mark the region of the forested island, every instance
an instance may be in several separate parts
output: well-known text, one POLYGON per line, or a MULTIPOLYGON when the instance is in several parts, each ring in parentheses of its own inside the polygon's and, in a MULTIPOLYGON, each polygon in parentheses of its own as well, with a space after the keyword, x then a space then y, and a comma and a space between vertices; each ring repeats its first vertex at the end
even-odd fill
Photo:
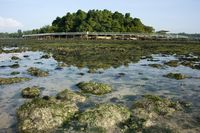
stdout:
POLYGON ((114 13, 108 10, 90 10, 87 12, 81 11, 83 10, 79 10, 75 13, 70 13, 68 12, 65 16, 61 17, 57 17, 52 23, 52 25, 45 26, 39 29, 36 29, 32 30, 32 33, 44 33, 49 32, 47 33, 60 32, 83 32, 87 31, 92 32, 127 32, 146 33, 150 33, 154 32, 154 28, 153 27, 144 25, 139 18, 135 18, 131 17, 130 13, 126 13, 125 15, 116 11, 114 13))

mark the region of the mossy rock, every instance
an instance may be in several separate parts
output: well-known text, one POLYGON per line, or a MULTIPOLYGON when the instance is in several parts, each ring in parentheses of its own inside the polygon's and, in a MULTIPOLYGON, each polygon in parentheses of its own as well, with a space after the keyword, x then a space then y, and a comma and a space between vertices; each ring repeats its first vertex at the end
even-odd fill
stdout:
POLYGON ((90 81, 91 82, 81 82, 76 85, 85 93, 89 93, 97 95, 100 95, 108 93, 112 91, 112 89, 109 85, 101 83, 98 83, 90 81))
POLYGON ((17 75, 21 73, 17 71, 16 71, 12 72, 11 71, 11 75, 17 75))
POLYGON ((159 69, 163 67, 161 64, 149 64, 148 66, 155 68, 158 68, 159 69))
MULTIPOLYGON (((132 111, 134 118, 137 118, 141 125, 141 121, 142 123, 142 127, 149 127, 154 125, 157 118, 162 117, 168 116, 172 116, 175 111, 180 111, 183 109, 180 103, 178 102, 174 102, 168 99, 159 97, 160 96, 148 95, 144 95, 144 97, 143 98, 138 100, 139 101, 134 102, 132 109, 132 111)), ((133 122, 134 124, 136 123, 134 122, 133 122)))
POLYGON ((187 76, 180 73, 169 73, 166 75, 163 76, 165 77, 173 79, 180 80, 187 78, 187 76))
POLYGON ((41 59, 49 59, 51 56, 47 54, 43 55, 42 54, 41 59))
POLYGON ((27 72, 33 76, 40 77, 44 77, 48 76, 48 72, 46 71, 44 71, 35 67, 31 67, 26 71, 29 71, 27 72))
POLYGON ((22 97, 27 98, 34 98, 39 97, 41 92, 39 87, 35 86, 31 87, 28 87, 24 89, 23 88, 21 95, 22 93, 22 97))
POLYGON ((128 119, 129 119, 131 113, 130 112, 126 107, 120 105, 110 104, 100 104, 95 107, 90 109, 88 109, 84 112, 78 117, 78 121, 80 125, 84 126, 86 131, 92 129, 102 129, 107 130, 111 128, 115 127, 119 124, 124 122, 128 119))
POLYGON ((0 78, 0 85, 4 85, 9 84, 17 83, 30 80, 29 78, 19 77, 13 77, 11 78, 0 78))
POLYGON ((176 67, 180 65, 179 61, 177 60, 173 60, 169 61, 164 63, 164 64, 171 67, 176 67))
POLYGON ((62 91, 57 94, 56 98, 64 101, 81 102, 83 102, 87 99, 85 97, 79 94, 73 92, 68 89, 66 89, 62 91))
POLYGON ((11 65, 8 67, 15 69, 20 67, 20 65, 16 63, 16 64, 11 65))
POLYGON ((143 129, 142 133, 176 133, 178 132, 174 130, 176 129, 172 129, 168 127, 162 126, 153 126, 151 127, 150 127, 143 129))
POLYGON ((20 58, 16 56, 12 56, 11 59, 12 60, 20 60, 20 58))
POLYGON ((180 63, 182 64, 181 65, 188 67, 193 68, 193 67, 195 63, 195 62, 188 61, 184 61, 180 63))
POLYGON ((59 102, 61 101, 54 99, 56 98, 52 98, 48 100, 47 100, 40 98, 36 98, 31 101, 24 104, 18 109, 17 110, 17 117, 19 122, 18 127, 20 132, 46 132, 51 131, 51 132, 62 126, 65 122, 69 121, 78 110, 78 108, 74 103, 68 102, 59 102))

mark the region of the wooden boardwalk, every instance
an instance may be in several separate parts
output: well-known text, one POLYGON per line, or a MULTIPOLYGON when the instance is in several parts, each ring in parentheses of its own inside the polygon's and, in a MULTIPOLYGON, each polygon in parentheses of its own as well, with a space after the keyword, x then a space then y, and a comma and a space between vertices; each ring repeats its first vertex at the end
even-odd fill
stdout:
POLYGON ((23 38, 28 39, 36 39, 40 40, 47 39, 77 39, 94 40, 154 40, 175 39, 180 38, 184 39, 188 39, 186 38, 188 37, 175 35, 169 34, 151 34, 133 33, 128 33, 110 32, 66 32, 62 33, 49 33, 37 34, 23 35, 23 38))

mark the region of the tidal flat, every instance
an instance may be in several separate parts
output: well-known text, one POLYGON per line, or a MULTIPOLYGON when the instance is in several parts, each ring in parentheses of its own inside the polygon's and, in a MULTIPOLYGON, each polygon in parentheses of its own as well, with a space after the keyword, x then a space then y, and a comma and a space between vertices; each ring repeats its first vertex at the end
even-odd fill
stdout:
MULTIPOLYGON (((192 132, 196 133, 200 132, 200 67, 200 42, 179 42, 145 41, 87 41, 79 40, 73 41, 59 40, 55 41, 51 40, 0 40, 0 132, 14 132, 18 131, 23 132, 91 132, 123 132, 179 132, 183 133, 192 132), (28 93, 28 98, 23 98, 22 89, 36 87, 38 88, 37 98, 30 98, 28 93), (79 83, 88 83, 89 85, 81 89, 79 83), (98 92, 108 88, 109 85, 109 91, 103 92, 98 92), (49 115, 48 119, 45 115, 49 115)), ((32 94, 31 89, 28 91, 32 94)))

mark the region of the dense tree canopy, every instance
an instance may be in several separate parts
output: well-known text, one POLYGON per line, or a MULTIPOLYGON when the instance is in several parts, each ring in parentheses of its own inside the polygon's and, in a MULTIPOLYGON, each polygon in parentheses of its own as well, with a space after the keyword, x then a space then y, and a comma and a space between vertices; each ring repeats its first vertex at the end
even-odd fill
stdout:
MULTIPOLYGON (((62 17, 58 17, 53 21, 51 25, 47 25, 39 29, 35 29, 27 31, 24 31, 23 34, 30 34, 45 33, 66 32, 118 32, 126 32, 145 33, 150 33, 154 32, 154 31, 153 27, 147 26, 143 24, 139 18, 132 18, 130 14, 130 13, 123 14, 116 11, 114 13, 108 10, 90 10, 87 12, 81 11, 83 10, 79 10, 75 13, 68 13, 64 16, 62 17)), ((23 31, 19 30, 15 33, 0 33, 0 38, 17 37, 22 37, 22 32, 23 31)))
POLYGON ((33 30, 32 33, 42 33, 51 32, 49 33, 58 32, 87 32, 85 31, 94 32, 128 32, 147 33, 151 33, 155 31, 152 27, 144 25, 139 18, 132 18, 130 14, 131 13, 126 13, 125 15, 121 13, 117 12, 112 13, 111 11, 107 10, 89 10, 87 13, 81 10, 79 10, 75 13, 68 13, 64 16, 62 17, 58 17, 53 21, 51 26, 45 26, 40 29, 33 30))

